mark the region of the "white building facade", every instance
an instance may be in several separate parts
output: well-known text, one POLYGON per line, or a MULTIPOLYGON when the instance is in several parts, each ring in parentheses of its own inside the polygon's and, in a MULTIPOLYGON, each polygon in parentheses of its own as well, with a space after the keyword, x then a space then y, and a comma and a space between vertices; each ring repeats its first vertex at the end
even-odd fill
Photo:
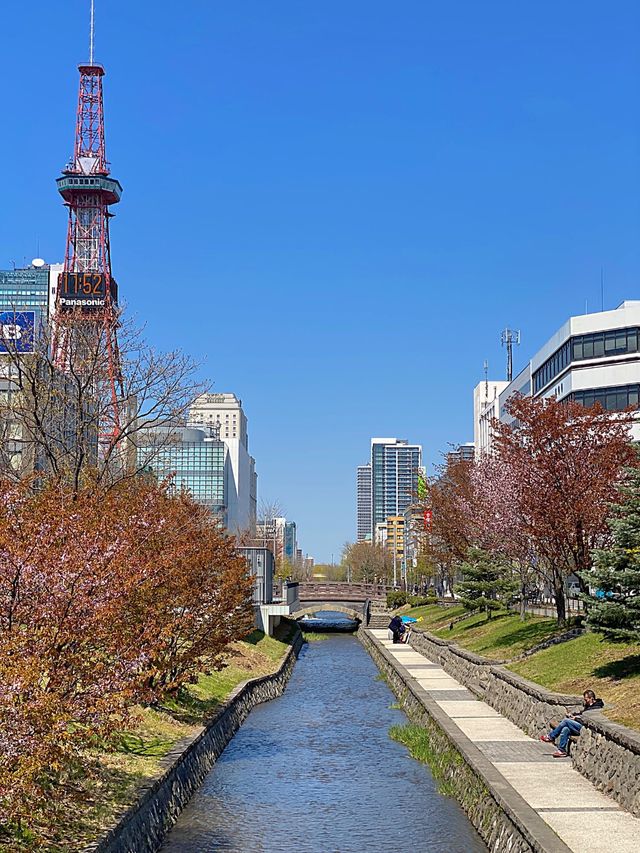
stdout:
POLYGON ((209 429, 224 443, 226 449, 225 460, 225 489, 226 525, 229 532, 235 535, 247 533, 251 536, 255 535, 257 498, 257 476, 255 468, 255 460, 249 453, 247 419, 242 407, 242 402, 233 393, 203 394, 195 400, 189 412, 189 424, 209 429))
MULTIPOLYGON (((543 398, 554 396, 558 400, 568 399, 588 407, 598 403, 607 411, 616 412, 630 406, 640 407, 640 300, 624 301, 617 309, 572 317, 546 342, 525 367, 498 395, 498 419, 508 424, 511 420, 506 410, 507 401, 516 393, 543 398)), ((480 409, 477 428, 481 430, 481 421, 492 410, 495 414, 495 402, 492 400, 480 409)), ((636 419, 632 432, 632 439, 640 441, 640 419, 636 419)), ((484 445, 486 453, 491 449, 491 434, 484 445)))
POLYGON ((474 424, 474 438, 475 458, 478 459, 488 452, 493 438, 493 421, 499 419, 499 396, 508 385, 508 381, 486 380, 477 385, 474 389, 473 396, 474 424))

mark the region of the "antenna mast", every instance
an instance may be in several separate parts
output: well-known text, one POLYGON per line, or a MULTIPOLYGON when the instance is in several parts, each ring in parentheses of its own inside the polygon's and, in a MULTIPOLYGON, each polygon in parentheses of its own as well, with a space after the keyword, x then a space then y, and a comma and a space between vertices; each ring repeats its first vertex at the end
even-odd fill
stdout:
POLYGON ((94 0, 91 0, 90 10, 90 39, 89 62, 89 66, 93 65, 94 59, 94 0))
POLYGON ((501 344, 507 348, 507 381, 511 382, 513 378, 513 345, 520 345, 520 331, 506 328, 501 334, 501 344))
POLYGON ((488 362, 485 358, 483 367, 484 371, 485 379, 485 402, 489 401, 488 400, 488 362))

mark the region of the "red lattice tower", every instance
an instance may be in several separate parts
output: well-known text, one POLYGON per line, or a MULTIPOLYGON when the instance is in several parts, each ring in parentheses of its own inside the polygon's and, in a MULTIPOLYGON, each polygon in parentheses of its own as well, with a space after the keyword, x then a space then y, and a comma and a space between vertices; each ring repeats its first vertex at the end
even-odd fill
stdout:
POLYGON ((102 387, 98 390, 101 396, 107 391, 109 402, 108 413, 100 427, 100 442, 111 444, 117 442, 120 432, 120 407, 122 403, 122 386, 117 340, 118 313, 117 308, 117 286, 111 272, 109 231, 110 205, 119 202, 122 190, 120 183, 111 176, 105 150, 102 80, 105 72, 102 66, 93 62, 93 24, 89 63, 79 65, 80 81, 73 157, 56 183, 69 212, 64 268, 59 277, 56 295, 54 327, 54 355, 57 366, 62 370, 69 370, 74 348, 71 344, 75 325, 82 325, 83 333, 94 324, 96 333, 102 335, 104 364, 99 366, 96 379, 102 387))

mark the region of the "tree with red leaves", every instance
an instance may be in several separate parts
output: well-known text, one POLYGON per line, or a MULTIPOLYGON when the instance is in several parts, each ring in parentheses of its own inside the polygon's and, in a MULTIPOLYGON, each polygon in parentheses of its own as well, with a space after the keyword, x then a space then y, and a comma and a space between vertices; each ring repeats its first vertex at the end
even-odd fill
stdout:
POLYGON ((244 636, 252 627, 251 581, 247 566, 209 512, 186 495, 170 496, 168 486, 137 478, 105 490, 92 486, 78 491, 57 483, 32 491, 28 483, 0 482, 0 813, 5 821, 20 822, 34 809, 54 809, 56 799, 64 796, 63 775, 81 759, 82 751, 127 722, 133 703, 154 701, 220 664, 220 653, 231 640, 244 636))
POLYGON ((522 542, 529 540, 537 559, 537 569, 553 590, 559 623, 566 622, 564 586, 567 577, 574 572, 579 575, 591 566, 591 550, 607 543, 609 533, 606 521, 610 505, 617 496, 617 487, 623 466, 634 464, 635 456, 629 441, 629 429, 633 416, 627 412, 612 415, 598 406, 587 408, 570 401, 514 396, 506 406, 513 420, 512 424, 500 423, 496 425, 496 463, 509 471, 511 514, 502 518, 502 526, 507 547, 520 548, 522 542))

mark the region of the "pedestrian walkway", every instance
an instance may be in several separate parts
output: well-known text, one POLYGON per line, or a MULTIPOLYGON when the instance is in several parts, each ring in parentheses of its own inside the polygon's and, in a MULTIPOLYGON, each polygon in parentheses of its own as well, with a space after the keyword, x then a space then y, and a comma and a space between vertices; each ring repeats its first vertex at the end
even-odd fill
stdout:
POLYGON ((370 632, 391 654, 405 673, 413 677, 457 727, 484 755, 509 784, 574 853, 636 853, 640 842, 640 820, 619 807, 616 802, 600 792, 572 767, 570 759, 553 759, 551 754, 555 747, 533 739, 471 692, 437 665, 408 645, 394 644, 388 640, 386 630, 375 629, 370 632))

